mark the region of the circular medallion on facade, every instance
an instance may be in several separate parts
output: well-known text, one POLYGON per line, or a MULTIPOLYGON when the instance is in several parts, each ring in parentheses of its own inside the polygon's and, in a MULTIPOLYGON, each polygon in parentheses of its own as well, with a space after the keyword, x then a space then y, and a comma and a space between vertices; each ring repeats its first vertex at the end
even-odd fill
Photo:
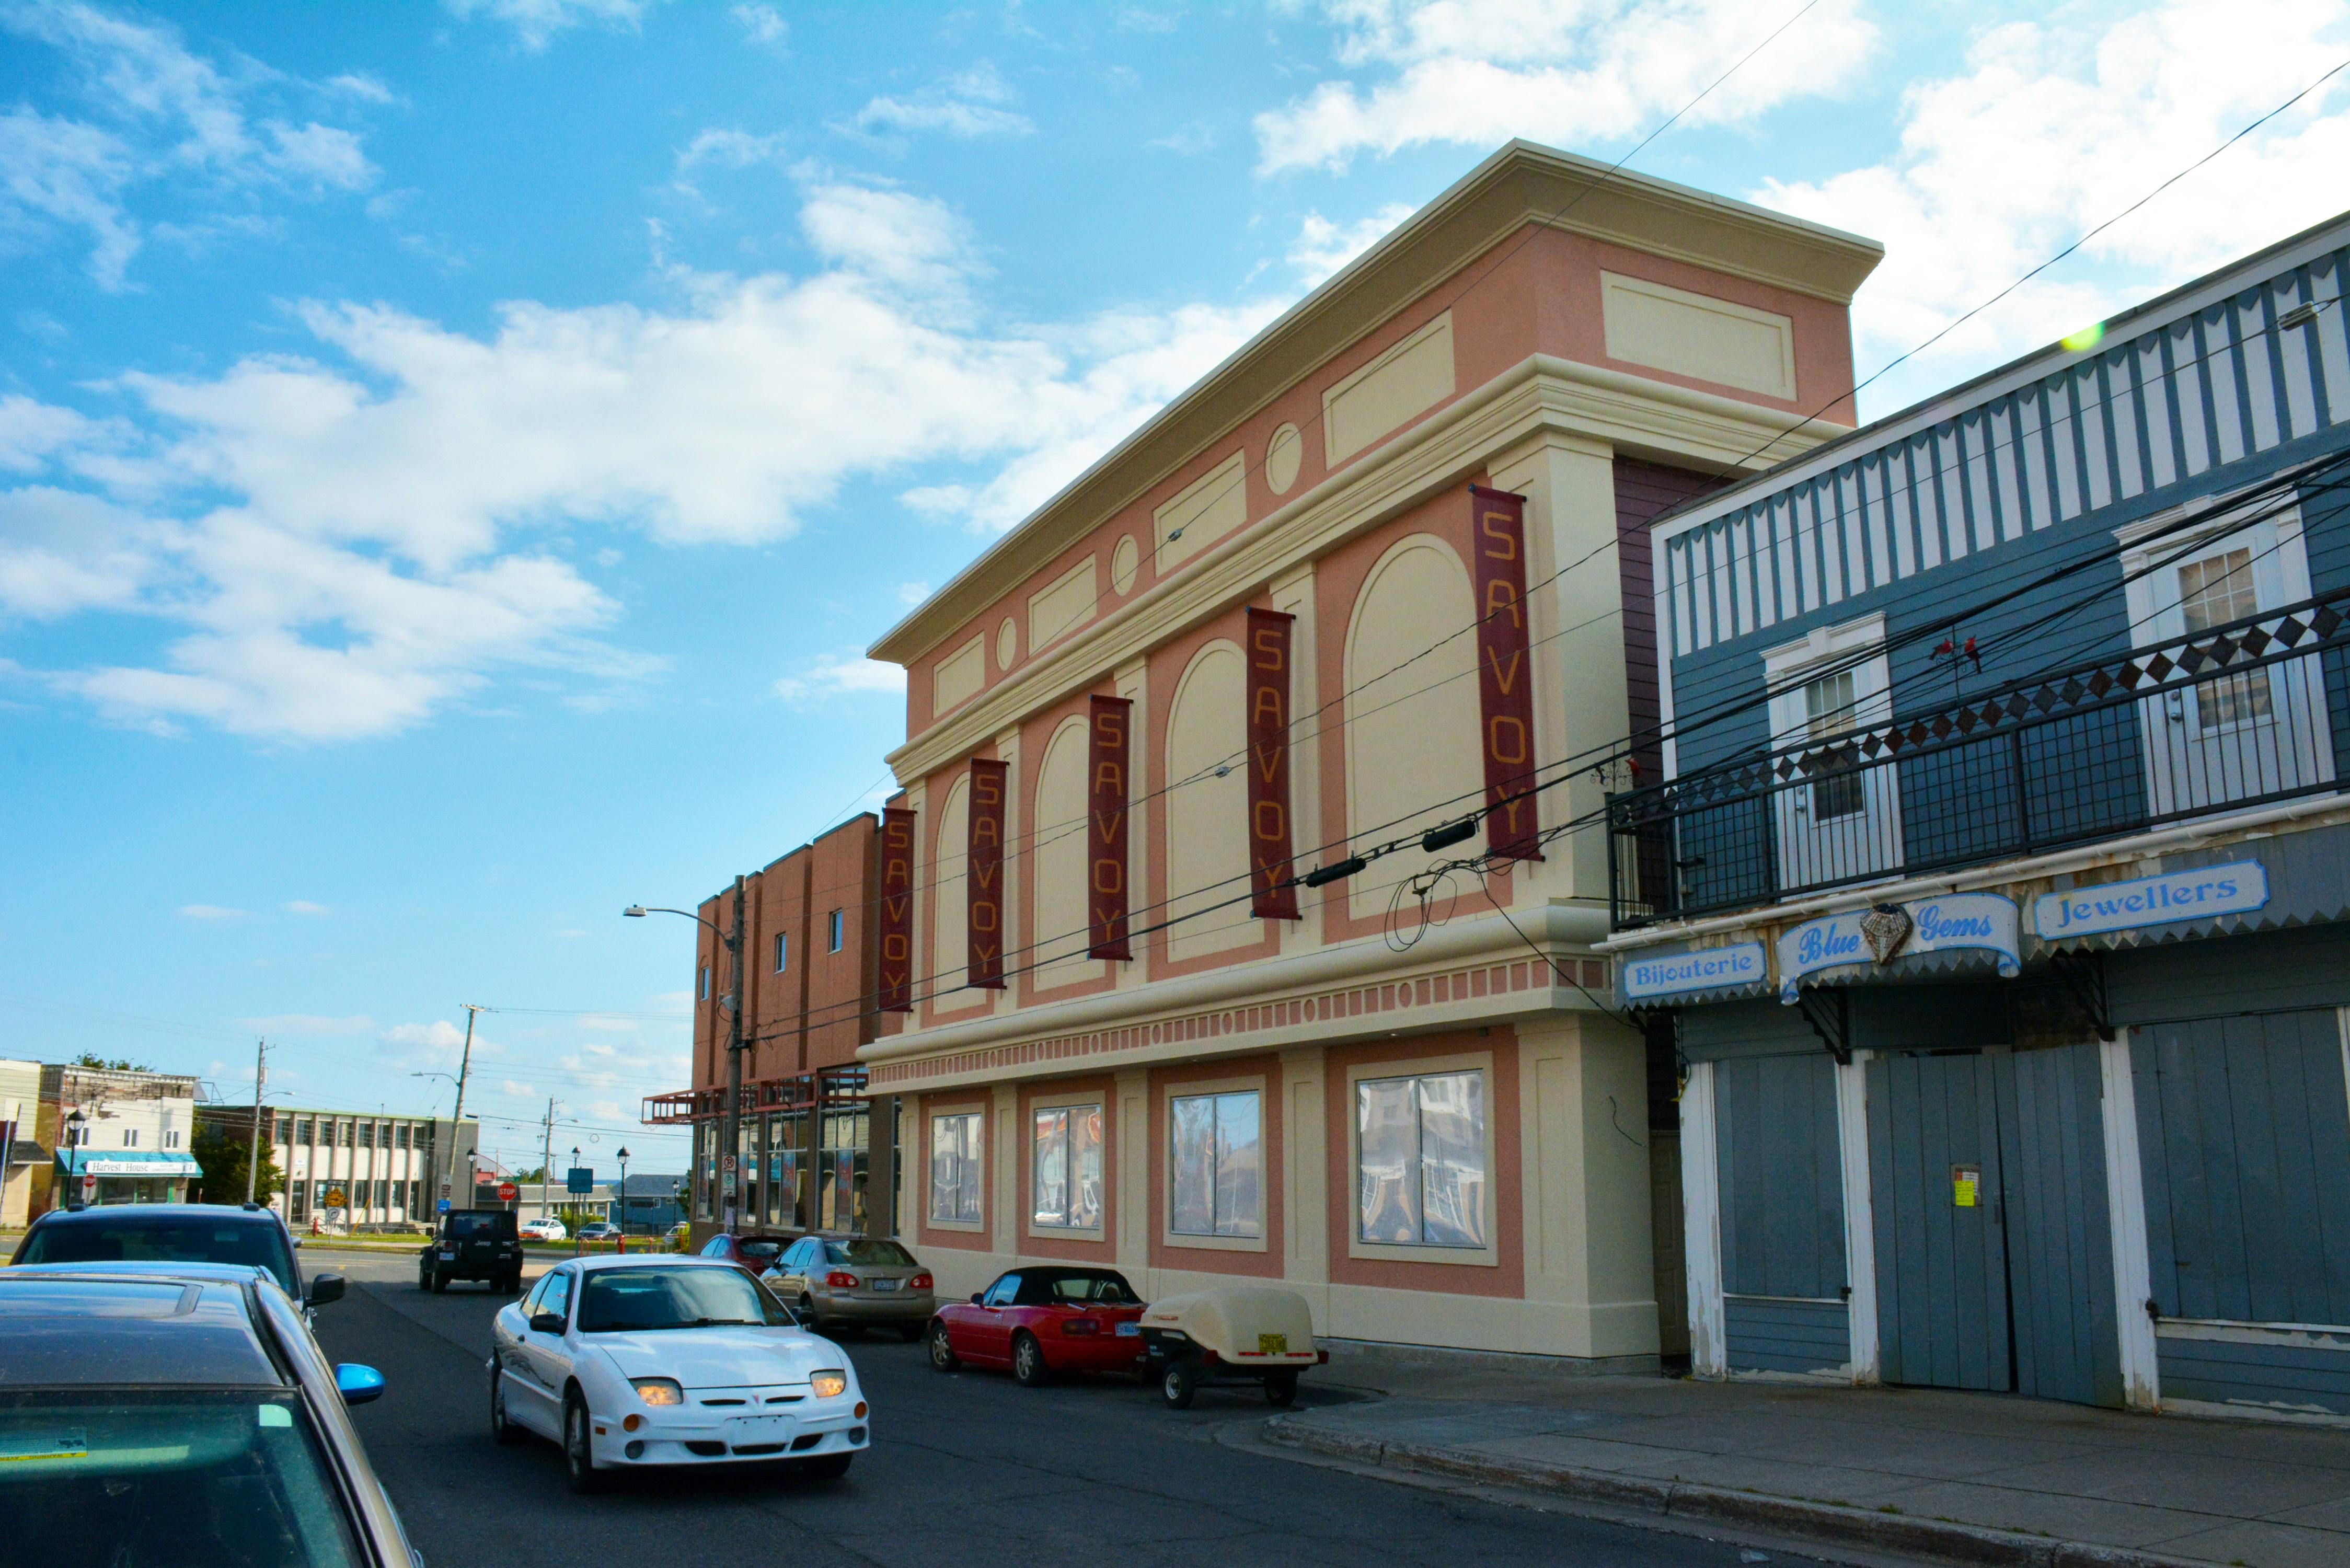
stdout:
POLYGON ((1008 617, 1000 624, 995 646, 998 669, 1008 670, 1018 655, 1018 632, 1014 620, 1008 617))
POLYGON ((1295 425, 1285 423, 1274 431, 1268 444, 1264 466, 1264 478, 1274 494, 1284 494, 1295 483, 1302 464, 1303 450, 1302 436, 1295 425))
POLYGON ((1139 546, 1131 535, 1121 538, 1114 549, 1111 565, 1111 584, 1115 592, 1122 596, 1131 592, 1137 580, 1139 566, 1139 546))

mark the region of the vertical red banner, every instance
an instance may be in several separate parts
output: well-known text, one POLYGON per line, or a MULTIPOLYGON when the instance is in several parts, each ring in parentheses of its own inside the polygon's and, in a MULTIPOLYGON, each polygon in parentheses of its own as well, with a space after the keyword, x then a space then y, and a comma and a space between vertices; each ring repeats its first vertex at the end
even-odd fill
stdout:
POLYGON ((1095 694, 1089 698, 1089 800, 1087 838, 1088 957, 1102 960, 1131 959, 1128 940, 1128 833, 1130 769, 1130 701, 1095 694))
POLYGON ((1250 824, 1252 914, 1260 919, 1300 919, 1296 888, 1292 882, 1294 846, 1290 815, 1289 735, 1293 615, 1253 607, 1245 610, 1247 719, 1247 798, 1250 824))
POLYGON ((1492 856, 1539 860, 1537 797, 1529 793, 1536 784, 1532 692, 1532 663, 1525 602, 1524 498, 1472 484, 1472 559, 1479 620, 1477 648, 1480 670, 1479 691, 1487 797, 1486 836, 1492 856))
POLYGON ((1003 988, 1005 910, 1003 855, 1008 764, 1003 762, 974 759, 970 765, 971 781, 967 842, 968 940, 968 984, 975 988, 1000 989, 1003 988))
POLYGON ((913 868, 915 861, 916 814, 910 809, 889 806, 883 810, 879 838, 878 951, 879 1006, 883 1011, 910 1012, 913 1005, 911 965, 913 868))

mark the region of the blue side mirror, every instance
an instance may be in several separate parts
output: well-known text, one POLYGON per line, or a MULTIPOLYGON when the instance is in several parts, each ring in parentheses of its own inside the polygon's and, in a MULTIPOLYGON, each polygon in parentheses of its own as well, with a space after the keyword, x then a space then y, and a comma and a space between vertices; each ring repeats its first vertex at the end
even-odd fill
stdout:
POLYGON ((386 1387, 386 1379, 377 1369, 364 1365, 346 1363, 335 1366, 337 1386, 346 1406, 354 1406, 370 1402, 381 1397, 386 1387))

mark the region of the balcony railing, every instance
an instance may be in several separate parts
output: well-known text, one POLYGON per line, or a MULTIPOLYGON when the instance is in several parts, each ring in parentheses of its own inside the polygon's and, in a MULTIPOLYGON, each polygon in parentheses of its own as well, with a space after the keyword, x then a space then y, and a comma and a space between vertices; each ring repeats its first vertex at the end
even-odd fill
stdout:
POLYGON ((1826 743, 1814 741, 1723 763, 1654 786, 1609 796, 1611 910, 1617 929, 1773 902, 1798 894, 2022 856, 2336 788, 2335 735, 2350 735, 2350 589, 2343 589, 2101 659, 2025 679, 1936 708, 1858 722, 1826 743))

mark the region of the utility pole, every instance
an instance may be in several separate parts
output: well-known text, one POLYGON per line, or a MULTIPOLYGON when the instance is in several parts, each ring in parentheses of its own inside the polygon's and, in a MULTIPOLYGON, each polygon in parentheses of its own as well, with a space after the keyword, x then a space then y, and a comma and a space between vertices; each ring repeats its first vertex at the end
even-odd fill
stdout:
POLYGON ((728 1232, 737 1230, 737 1210, 743 1184, 739 1166, 743 1072, 744 991, 743 953, 745 902, 744 878, 739 875, 734 878, 732 930, 725 942, 730 964, 730 992, 720 998, 730 1012, 728 1049, 728 1084, 723 1127, 721 1168, 723 1223, 728 1232))
POLYGON ((262 1157, 263 1142, 263 1104, 265 1081, 265 1057, 266 1044, 265 1040, 257 1040, 255 1084, 251 1143, 248 1162, 248 1179, 245 1202, 249 1205, 255 1201, 258 1167, 262 1157))
POLYGON ((556 1106, 556 1100, 550 1096, 543 1129, 543 1148, 540 1186, 541 1191, 540 1216, 543 1220, 548 1213, 549 1179, 551 1160, 551 1140, 552 1126, 556 1106))
MULTIPOLYGON (((444 1183, 439 1175, 439 1150, 435 1147, 429 1161, 428 1184, 434 1199, 433 1211, 437 1220, 440 1187, 444 1184, 452 1189, 456 1158, 456 1147, 461 1137, 463 1108, 476 1013, 488 1010, 484 1004, 462 1004, 468 1016, 459 1073, 455 1079, 455 1098, 452 1111, 448 1176, 444 1183)), ((468 1207, 473 1200, 469 1179, 468 1207)), ((450 1195, 452 1209, 455 1208, 452 1190, 450 1195)))

